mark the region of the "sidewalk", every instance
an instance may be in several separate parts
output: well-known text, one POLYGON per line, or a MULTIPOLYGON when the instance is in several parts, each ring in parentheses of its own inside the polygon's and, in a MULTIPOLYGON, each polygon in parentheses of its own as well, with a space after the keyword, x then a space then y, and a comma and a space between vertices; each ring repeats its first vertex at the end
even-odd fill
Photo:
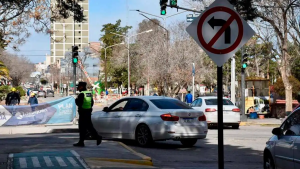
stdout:
POLYGON ((240 125, 243 126, 255 125, 268 126, 277 127, 275 126, 280 126, 284 120, 284 119, 269 118, 261 119, 249 119, 248 117, 247 122, 241 122, 240 125))

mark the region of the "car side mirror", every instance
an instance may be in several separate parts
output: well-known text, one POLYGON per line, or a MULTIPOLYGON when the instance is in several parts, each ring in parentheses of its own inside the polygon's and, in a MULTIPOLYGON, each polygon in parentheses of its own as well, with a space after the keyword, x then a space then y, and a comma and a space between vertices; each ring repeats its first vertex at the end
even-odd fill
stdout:
POLYGON ((274 128, 272 131, 273 134, 277 136, 278 136, 282 135, 282 131, 281 128, 277 127, 279 128, 274 128))
POLYGON ((104 107, 103 110, 104 112, 108 112, 108 107, 104 107))

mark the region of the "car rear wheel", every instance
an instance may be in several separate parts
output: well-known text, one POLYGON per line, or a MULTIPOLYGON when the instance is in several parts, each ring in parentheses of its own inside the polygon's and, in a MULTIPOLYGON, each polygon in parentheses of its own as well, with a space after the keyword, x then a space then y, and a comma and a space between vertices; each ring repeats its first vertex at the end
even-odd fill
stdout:
POLYGON ((148 146, 152 144, 153 142, 153 141, 152 137, 151 132, 148 126, 144 124, 142 124, 138 126, 136 130, 135 138, 137 143, 141 146, 148 146))
POLYGON ((267 153, 264 158, 264 169, 275 169, 274 161, 273 160, 272 156, 268 153, 267 153))
POLYGON ((233 125, 232 128, 235 129, 239 129, 239 125, 233 125))
POLYGON ((195 145, 197 141, 197 139, 183 139, 179 141, 183 144, 182 145, 189 147, 191 147, 195 145))

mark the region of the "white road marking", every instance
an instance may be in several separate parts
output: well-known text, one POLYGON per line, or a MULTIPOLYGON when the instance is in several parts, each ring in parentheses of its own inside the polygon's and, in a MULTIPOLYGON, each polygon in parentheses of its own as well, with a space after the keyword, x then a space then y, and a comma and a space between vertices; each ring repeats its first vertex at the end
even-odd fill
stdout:
POLYGON ((40 163, 39 162, 37 157, 31 157, 33 164, 34 167, 41 167, 40 163))
POLYGON ((67 166, 63 159, 60 157, 55 157, 58 162, 60 166, 65 167, 67 166))
POLYGON ((79 167, 79 166, 76 161, 75 161, 73 157, 67 157, 67 158, 71 164, 75 167, 79 167))
POLYGON ((20 167, 23 168, 27 168, 27 165, 26 158, 19 158, 20 167))
POLYGON ((45 162, 47 166, 47 167, 51 167, 54 166, 50 158, 48 157, 50 156, 45 156, 43 157, 45 162))

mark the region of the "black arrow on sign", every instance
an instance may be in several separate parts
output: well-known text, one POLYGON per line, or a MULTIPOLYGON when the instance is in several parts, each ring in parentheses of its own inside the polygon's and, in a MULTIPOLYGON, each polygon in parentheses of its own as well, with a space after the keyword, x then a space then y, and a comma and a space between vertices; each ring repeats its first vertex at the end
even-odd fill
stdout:
MULTIPOLYGON (((208 24, 214 29, 215 26, 223 26, 226 22, 226 20, 220 19, 215 19, 214 16, 208 21, 208 24)), ((228 26, 225 31, 225 44, 230 44, 231 40, 231 30, 230 26, 228 26)))

